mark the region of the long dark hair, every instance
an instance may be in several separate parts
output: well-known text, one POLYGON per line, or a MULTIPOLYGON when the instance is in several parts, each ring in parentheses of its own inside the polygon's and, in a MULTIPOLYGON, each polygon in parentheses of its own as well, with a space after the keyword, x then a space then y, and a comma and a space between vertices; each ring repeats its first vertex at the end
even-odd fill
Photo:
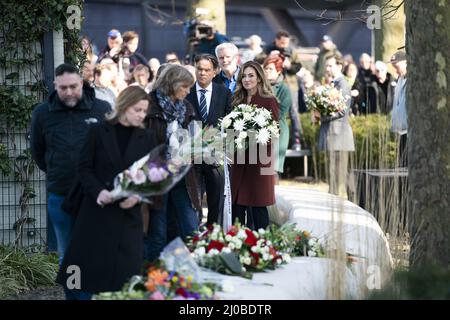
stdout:
POLYGON ((236 87, 233 97, 232 103, 233 107, 243 103, 247 103, 248 94, 246 89, 242 85, 242 81, 244 70, 249 67, 253 68, 256 72, 257 77, 259 81, 258 84, 258 92, 260 96, 265 97, 273 97, 274 95, 270 84, 265 76, 265 74, 261 66, 257 63, 253 61, 248 61, 242 65, 241 69, 238 76, 236 87))

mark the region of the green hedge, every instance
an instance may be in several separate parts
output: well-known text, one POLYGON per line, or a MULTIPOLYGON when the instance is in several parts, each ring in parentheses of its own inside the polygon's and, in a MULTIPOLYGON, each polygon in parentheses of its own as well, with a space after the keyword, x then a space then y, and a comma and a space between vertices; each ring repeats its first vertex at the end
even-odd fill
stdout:
MULTIPOLYGON (((366 168, 371 169, 392 168, 395 166, 397 155, 397 145, 396 136, 389 130, 390 126, 390 118, 385 115, 370 115, 366 116, 351 117, 350 122, 352 127, 355 143, 356 151, 351 154, 350 163, 350 167, 354 169, 361 169, 366 168)), ((318 179, 324 179, 325 175, 324 152, 318 152, 316 148, 319 134, 320 124, 311 124, 311 117, 309 113, 300 114, 300 120, 303 128, 304 138, 306 144, 305 148, 311 149, 313 162, 313 175, 318 179)))

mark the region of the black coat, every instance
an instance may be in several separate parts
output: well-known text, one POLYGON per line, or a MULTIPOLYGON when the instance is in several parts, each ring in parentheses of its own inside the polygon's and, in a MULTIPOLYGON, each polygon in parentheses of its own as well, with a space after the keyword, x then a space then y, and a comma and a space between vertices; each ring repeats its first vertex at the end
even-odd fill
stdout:
POLYGON ((48 101, 41 104, 33 110, 31 130, 31 151, 34 159, 41 170, 47 173, 47 191, 61 195, 65 195, 68 191, 76 171, 81 147, 83 144, 90 126, 94 123, 100 122, 104 120, 105 114, 111 110, 111 106, 107 102, 95 98, 95 93, 94 89, 84 84, 82 99, 75 107, 70 108, 61 103, 55 90, 49 97, 48 101))
MULTIPOLYGON (((231 112, 231 93, 229 89, 224 85, 213 82, 212 93, 209 112, 206 125, 218 126, 218 120, 226 115, 231 112)), ((190 92, 186 98, 193 106, 196 114, 196 120, 200 121, 202 120, 200 110, 199 103, 196 90, 196 84, 191 88, 190 92)))
POLYGON ((81 151, 79 167, 79 176, 84 192, 83 200, 72 233, 72 238, 65 254, 61 269, 58 275, 57 282, 65 286, 67 277, 67 268, 71 265, 78 265, 81 271, 81 286, 80 290, 91 293, 119 290, 132 275, 140 274, 143 261, 143 226, 139 205, 127 210, 119 208, 120 200, 101 208, 96 202, 99 192, 104 189, 112 190, 114 177, 144 156, 157 145, 152 129, 135 128, 132 133, 126 150, 123 157, 120 153, 114 126, 107 122, 92 127, 88 134, 88 138, 81 151))

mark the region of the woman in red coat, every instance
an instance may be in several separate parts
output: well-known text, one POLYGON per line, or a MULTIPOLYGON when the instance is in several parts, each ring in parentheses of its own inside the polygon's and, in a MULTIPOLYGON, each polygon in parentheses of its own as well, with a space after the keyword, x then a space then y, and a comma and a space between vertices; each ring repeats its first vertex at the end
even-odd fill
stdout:
MULTIPOLYGON (((256 230, 267 227, 269 223, 269 219, 267 207, 275 203, 274 187, 275 183, 273 156, 268 164, 257 156, 256 164, 250 164, 248 153, 253 151, 250 147, 246 152, 246 160, 244 164, 235 163, 231 165, 231 187, 233 207, 233 222, 237 219, 242 223, 256 230), (247 221, 245 218, 247 214, 247 221)), ((242 67, 237 80, 237 84, 233 99, 232 105, 236 106, 240 104, 251 104, 271 111, 273 119, 278 121, 279 117, 279 107, 277 101, 272 92, 271 87, 265 76, 263 69, 258 63, 251 61, 245 63, 242 67)), ((268 144, 267 156, 271 156, 271 148, 268 144)))

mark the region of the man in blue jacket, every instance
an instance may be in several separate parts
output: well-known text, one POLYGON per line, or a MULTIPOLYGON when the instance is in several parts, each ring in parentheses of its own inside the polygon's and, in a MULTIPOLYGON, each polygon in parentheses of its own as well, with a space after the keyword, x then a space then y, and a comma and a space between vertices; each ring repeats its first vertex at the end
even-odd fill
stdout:
POLYGON ((76 167, 78 163, 79 154, 90 125, 103 120, 106 113, 112 109, 106 101, 96 99, 94 89, 84 84, 77 68, 69 64, 62 64, 55 69, 55 91, 49 95, 48 100, 35 108, 32 115, 31 140, 31 152, 39 168, 46 173, 48 197, 48 212, 50 220, 53 225, 56 236, 59 261, 61 262, 70 237, 73 222, 73 218, 61 209, 61 205, 76 175, 76 167))

